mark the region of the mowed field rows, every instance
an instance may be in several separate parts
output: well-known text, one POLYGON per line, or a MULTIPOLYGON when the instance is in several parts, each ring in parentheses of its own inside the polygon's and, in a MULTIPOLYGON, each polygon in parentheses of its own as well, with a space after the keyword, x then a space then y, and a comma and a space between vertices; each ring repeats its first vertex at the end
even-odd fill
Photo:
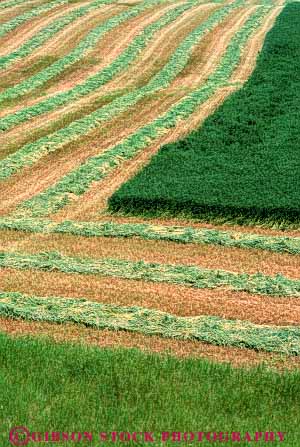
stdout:
POLYGON ((300 75, 290 76, 286 101, 282 101, 282 85, 288 81, 286 77, 269 89, 269 69, 279 76, 284 70, 296 73, 300 63, 300 45, 296 35, 300 22, 300 4, 277 1, 235 0, 231 1, 169 0, 122 1, 118 0, 74 0, 36 1, 6 0, 0 5, 0 331, 16 335, 48 335, 57 340, 78 340, 102 346, 134 347, 157 352, 171 351, 174 355, 207 357, 240 365, 248 361, 299 367, 300 340, 300 229, 297 218, 299 210, 299 141, 296 134, 297 120, 296 88, 300 75), (254 168, 246 174, 246 164, 250 158, 266 164, 258 179, 271 185, 263 201, 254 194, 254 168), (277 167, 288 173, 293 163, 295 192, 284 175, 280 178, 283 190, 275 189, 276 179, 266 176, 271 171, 273 156, 277 167), (273 100, 276 105, 268 130, 260 122, 273 100), (258 135, 246 157, 241 154, 251 134, 258 135), (247 108, 248 90, 259 106, 247 108), (221 115, 233 110, 236 126, 221 115), (281 46, 276 40, 277 34, 288 28, 281 46), (287 147, 294 158, 278 157, 287 147), (273 65, 280 58, 280 70, 273 65), (276 144, 276 129, 281 133, 276 144), (286 118, 288 108, 293 118, 286 118), (258 144, 262 152, 254 152, 258 144), (243 116, 234 115, 237 109, 243 116))

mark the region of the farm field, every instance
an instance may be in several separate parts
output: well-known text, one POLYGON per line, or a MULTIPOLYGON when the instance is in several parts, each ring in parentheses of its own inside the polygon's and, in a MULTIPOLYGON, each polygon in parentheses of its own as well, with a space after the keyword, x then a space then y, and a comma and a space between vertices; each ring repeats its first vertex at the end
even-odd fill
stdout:
MULTIPOLYGON (((272 445, 299 446, 300 328, 300 142, 299 137, 300 97, 300 3, 275 0, 31 0, 1 0, 0 7, 0 383, 1 447, 12 445, 8 431, 15 426, 24 426, 33 431, 156 432, 157 440, 161 432, 240 432, 243 439, 228 438, 226 445, 247 445, 250 436, 257 446, 266 444, 269 431, 277 434, 272 445)), ((170 436, 154 445, 179 445, 170 436)), ((202 444, 219 445, 220 440, 207 437, 202 444)), ((106 440, 105 445, 124 445, 123 441, 106 440)), ((67 445, 61 439, 55 445, 67 445)), ((143 441, 126 444, 144 445, 143 441)))

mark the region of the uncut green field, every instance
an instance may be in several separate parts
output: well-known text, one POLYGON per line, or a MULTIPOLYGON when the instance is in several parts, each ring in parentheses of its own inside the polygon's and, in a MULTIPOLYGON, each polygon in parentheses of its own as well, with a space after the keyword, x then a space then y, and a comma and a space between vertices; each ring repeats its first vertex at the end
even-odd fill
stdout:
POLYGON ((66 433, 65 437, 53 440, 57 444, 152 445, 144 439, 127 441, 112 438, 111 432, 153 432, 153 445, 220 445, 233 445, 264 444, 295 446, 299 445, 300 272, 299 183, 299 133, 300 3, 271 0, 133 0, 1 0, 0 5, 0 391, 1 447, 16 445, 47 445, 46 432, 66 433), (93 433, 93 439, 77 440, 65 438, 69 433, 93 433), (183 439, 184 433, 202 433, 202 439, 183 439), (12 431, 14 427, 26 427, 18 440, 12 431))

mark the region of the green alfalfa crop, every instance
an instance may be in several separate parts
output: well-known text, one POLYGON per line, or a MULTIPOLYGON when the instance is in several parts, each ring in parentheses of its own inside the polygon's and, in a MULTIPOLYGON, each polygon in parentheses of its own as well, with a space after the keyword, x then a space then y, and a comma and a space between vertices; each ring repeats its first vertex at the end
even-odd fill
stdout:
MULTIPOLYGON (((255 69, 244 87, 229 97, 201 126, 179 141, 163 146, 144 169, 123 185, 109 200, 109 206, 112 211, 145 216, 177 216, 214 222, 227 222, 243 224, 260 224, 282 228, 299 228, 300 215, 299 174, 299 103, 300 37, 299 4, 289 4, 277 18, 275 25, 267 36, 255 69)), ((230 59, 211 77, 210 82, 218 81, 230 69, 231 63, 230 59)))

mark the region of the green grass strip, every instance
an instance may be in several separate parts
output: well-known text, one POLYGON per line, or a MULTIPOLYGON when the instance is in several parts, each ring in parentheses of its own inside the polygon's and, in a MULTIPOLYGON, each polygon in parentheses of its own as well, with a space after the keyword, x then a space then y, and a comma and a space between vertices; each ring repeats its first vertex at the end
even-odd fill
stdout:
POLYGON ((69 2, 73 0, 55 0, 50 2, 43 5, 38 6, 24 13, 1 25, 0 26, 0 37, 2 37, 16 28, 22 24, 36 17, 61 5, 71 3, 69 2))
POLYGON ((0 179, 4 179, 9 177, 24 167, 31 165, 44 156, 59 149, 69 143, 75 141, 92 130, 100 127, 104 121, 108 120, 123 112, 131 106, 147 96, 167 87, 185 67, 188 61, 193 48, 200 39, 235 8, 239 7, 243 2, 243 0, 238 0, 232 4, 225 6, 211 14, 208 19, 189 34, 177 48, 167 63, 146 85, 119 98, 80 119, 73 121, 70 125, 40 139, 32 143, 28 143, 13 154, 0 161, 0 179))
POLYGON ((63 72, 66 68, 79 61, 85 56, 87 52, 91 51, 99 41, 105 34, 126 21, 139 15, 143 11, 154 6, 165 2, 167 0, 146 0, 133 7, 107 20, 102 24, 96 27, 85 36, 75 48, 69 53, 41 71, 18 84, 3 91, 0 95, 0 102, 3 101, 17 98, 32 91, 40 87, 48 81, 63 72))
POLYGON ((228 287, 235 291, 245 291, 253 294, 288 297, 300 297, 300 280, 292 280, 278 273, 275 277, 258 273, 254 274, 240 273, 234 273, 221 270, 203 269, 199 267, 186 265, 175 265, 152 263, 141 261, 136 262, 116 259, 95 259, 71 257, 63 255, 57 252, 50 252, 31 254, 12 252, 0 252, 0 268, 9 268, 25 270, 55 271, 74 274, 95 274, 120 278, 181 285, 201 289, 207 288, 228 287))
POLYGON ((177 19, 183 13, 197 4, 197 2, 190 2, 179 6, 170 11, 168 11, 159 19, 155 22, 147 26, 113 62, 96 74, 90 77, 82 83, 77 85, 73 88, 53 96, 32 106, 26 107, 14 113, 7 115, 0 119, 0 130, 5 131, 21 123, 28 121, 34 117, 51 111, 63 105, 67 104, 91 93, 98 89, 131 64, 154 36, 161 29, 177 19))
POLYGON ((180 317, 156 310, 139 307, 123 307, 93 302, 83 299, 71 299, 60 297, 39 297, 26 295, 15 292, 5 293, 0 293, 0 315, 4 317, 62 324, 67 323, 80 324, 98 329, 121 330, 141 333, 147 335, 155 335, 163 337, 187 340, 196 340, 215 345, 237 347, 293 355, 300 355, 300 328, 287 326, 283 327, 258 325, 246 321, 234 320, 228 320, 214 316, 180 317))
MULTIPOLYGON (((113 170, 151 144, 157 138, 175 126, 180 119, 186 119, 206 100, 219 88, 227 84, 228 80, 239 62, 242 50, 249 38, 261 23, 263 17, 270 10, 270 6, 258 8, 255 12, 246 22, 231 41, 218 67, 203 86, 191 93, 172 107, 163 115, 138 130, 120 143, 107 150, 98 156, 91 157, 78 168, 72 171, 55 184, 45 191, 29 200, 23 202, 18 208, 15 216, 44 216, 55 212, 62 208, 70 202, 70 193, 80 196, 88 189, 93 182, 102 180, 113 170)), ((7 159, 0 162, 0 177, 10 173, 13 168, 12 164, 7 165, 7 159)), ((19 165, 19 156, 16 152, 15 171, 19 165)), ((33 146, 27 145, 26 153, 33 146)), ((48 140, 43 139, 43 147, 48 140)), ((27 159, 32 156, 28 154, 27 159)))
POLYGON ((130 238, 137 237, 147 240, 167 241, 186 244, 188 243, 199 244, 219 245, 229 248, 256 249, 269 251, 279 253, 286 253, 294 255, 300 255, 300 237, 278 236, 268 236, 252 233, 248 233, 233 231, 224 231, 212 229, 206 229, 178 226, 155 225, 144 223, 134 223, 92 222, 65 221, 61 223, 56 223, 49 220, 32 218, 22 219, 0 218, 0 230, 8 230, 23 231, 33 233, 50 233, 67 234, 88 237, 109 237, 130 238))
MULTIPOLYGON (((47 26, 41 30, 35 35, 18 48, 10 53, 6 55, 0 57, 0 69, 6 68, 14 62, 26 57, 57 33, 76 20, 102 5, 113 2, 113 0, 97 0, 85 6, 82 6, 71 12, 55 20, 47 26)), ((0 125, 0 129, 3 130, 3 129, 0 125)))
MULTIPOLYGON (((90 343, 90 334, 80 325, 78 334, 62 341, 46 329, 45 333, 11 334, 5 333, 4 323, 0 336, 1 380, 0 384, 2 429, 0 433, 0 446, 9 447, 8 434, 12 423, 22 420, 22 425, 43 432, 50 426, 49 441, 54 427, 58 431, 62 426, 66 437, 57 442, 29 442, 30 446, 49 446, 69 447, 73 445, 115 447, 119 445, 167 447, 182 446, 225 446, 231 447, 252 446, 298 447, 300 434, 300 376, 298 357, 290 357, 278 353, 260 357, 241 354, 241 359, 249 359, 248 365, 237 356, 234 367, 228 362, 218 362, 219 356, 215 358, 177 358, 175 352, 145 352, 141 349, 118 346, 103 347, 101 341, 97 347, 96 339, 90 343), (144 435, 137 434, 137 442, 124 442, 119 438, 112 440, 112 431, 125 430, 130 433, 151 430, 154 442, 143 441, 144 435), (70 434, 86 428, 94 442, 74 442, 70 434), (173 426, 181 436, 181 442, 172 441, 173 426), (106 440, 99 443, 99 427, 108 434, 106 440), (188 441, 184 441, 183 434, 188 431, 195 432, 194 439, 186 434, 188 441), (162 433, 167 430, 169 439, 162 441, 162 433), (268 435, 270 430, 274 430, 274 443, 268 435), (261 364, 257 367, 256 360, 261 364), (270 442, 263 442, 269 438, 270 442)), ((64 327, 57 325, 53 332, 64 331, 64 327)), ((226 350, 222 358, 226 361, 226 350)), ((190 357, 193 353, 185 352, 190 357)))

